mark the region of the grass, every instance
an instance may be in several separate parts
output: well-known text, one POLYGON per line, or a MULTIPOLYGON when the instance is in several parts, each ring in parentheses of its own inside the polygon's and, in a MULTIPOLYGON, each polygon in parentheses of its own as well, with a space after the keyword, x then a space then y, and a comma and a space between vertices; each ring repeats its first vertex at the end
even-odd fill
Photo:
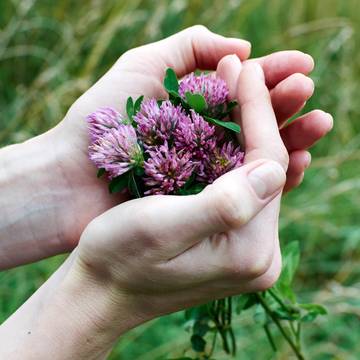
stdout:
MULTIPOLYGON (((246 38, 253 43, 253 55, 258 56, 277 50, 295 48, 312 54, 318 64, 312 76, 316 84, 316 93, 306 106, 306 111, 321 107, 335 116, 335 126, 331 134, 312 150, 313 164, 307 174, 303 185, 284 199, 280 226, 282 243, 299 239, 302 250, 302 261, 296 280, 296 287, 301 300, 321 302, 327 306, 330 314, 304 329, 305 350, 310 359, 357 359, 360 355, 360 205, 360 109, 357 98, 360 81, 360 23, 359 0, 299 0, 291 2, 285 0, 175 1, 103 1, 97 0, 81 2, 66 0, 55 2, 49 0, 9 1, 0 3, 0 145, 21 141, 46 130, 61 120, 70 104, 110 67, 123 52, 132 47, 159 39, 190 25, 201 23, 222 34, 246 38)), ((182 329, 183 319, 180 313, 152 321, 126 334, 116 346, 109 359, 162 359, 180 354, 188 345, 188 334, 182 329)), ((63 260, 63 255, 59 257, 0 273, 0 322, 7 317, 33 292, 38 288, 63 260)), ((255 325, 250 312, 235 320, 240 359, 287 359, 292 357, 288 347, 280 342, 278 354, 273 355, 261 328, 255 325)), ((224 353, 218 352, 215 359, 225 359, 224 353)))

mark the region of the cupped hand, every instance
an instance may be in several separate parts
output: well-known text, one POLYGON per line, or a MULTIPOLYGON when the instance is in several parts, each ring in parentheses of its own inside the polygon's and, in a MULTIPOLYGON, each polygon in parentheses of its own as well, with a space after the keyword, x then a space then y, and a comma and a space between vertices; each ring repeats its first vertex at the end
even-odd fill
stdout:
POLYGON ((246 139, 247 164, 224 175, 208 186, 200 194, 188 196, 151 196, 126 202, 109 210, 91 222, 82 235, 68 279, 75 279, 73 287, 78 283, 97 296, 91 297, 84 309, 93 309, 86 316, 96 316, 102 329, 113 328, 115 339, 122 318, 119 314, 127 314, 128 323, 130 327, 154 317, 218 298, 240 293, 263 290, 271 286, 279 276, 281 265, 278 237, 278 220, 280 196, 285 183, 288 155, 279 133, 268 90, 265 85, 262 67, 256 64, 246 64, 240 75, 237 92, 241 108, 242 124, 246 139))
MULTIPOLYGON (((88 138, 85 120, 85 116, 102 106, 113 106, 123 113, 127 98, 143 95, 147 97, 165 97, 162 81, 166 67, 173 67, 180 77, 198 68, 215 70, 220 60, 226 55, 235 54, 238 59, 245 60, 250 54, 250 44, 242 40, 224 37, 213 33, 201 26, 195 26, 168 38, 152 44, 133 49, 124 54, 116 63, 100 80, 78 99, 70 109, 63 122, 52 131, 54 148, 59 149, 59 165, 69 188, 73 189, 72 200, 67 209, 63 238, 67 249, 72 249, 77 243, 80 235, 86 224, 96 216, 113 206, 127 199, 122 195, 116 196, 108 194, 106 181, 97 179, 95 175, 96 171, 87 156, 88 138)), ((271 89, 271 99, 280 123, 297 112, 311 95, 313 90, 313 83, 305 75, 313 69, 313 62, 310 56, 297 51, 285 51, 254 60, 263 66, 267 86, 271 89)), ((309 155, 303 151, 307 147, 323 136, 329 126, 329 118, 323 113, 319 111, 313 113, 284 133, 285 142, 291 153, 287 189, 298 184, 305 168, 310 164, 309 155), (301 134, 302 141, 292 141, 293 138, 299 139, 296 133, 301 134)), ((237 78, 239 69, 235 66, 232 77, 237 78)), ((230 65, 228 72, 234 68, 230 65)))

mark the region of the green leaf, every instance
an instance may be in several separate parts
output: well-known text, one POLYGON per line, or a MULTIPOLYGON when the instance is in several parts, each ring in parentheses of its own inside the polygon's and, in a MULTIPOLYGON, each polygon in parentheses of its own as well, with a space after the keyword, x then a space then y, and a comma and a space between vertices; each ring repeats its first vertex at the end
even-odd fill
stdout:
POLYGON ((206 342, 201 336, 197 335, 192 335, 191 338, 191 342, 193 350, 197 352, 202 352, 205 350, 206 342))
POLYGON ((202 321, 196 321, 193 328, 193 334, 201 336, 201 337, 205 335, 210 329, 208 325, 205 321, 201 320, 202 321))
POLYGON ((134 106, 133 107, 134 111, 134 115, 140 110, 141 104, 144 98, 144 96, 140 96, 135 102, 134 106))
POLYGON ((134 105, 132 97, 129 97, 127 100, 126 107, 126 111, 129 118, 130 119, 132 119, 132 117, 134 114, 134 105))
POLYGON ((236 313, 239 314, 240 314, 241 311, 244 310, 246 305, 250 298, 250 295, 248 294, 243 294, 245 295, 241 295, 236 298, 237 299, 236 308, 236 313))
POLYGON ((141 177, 143 174, 144 176, 144 168, 140 167, 135 167, 134 169, 135 175, 141 177))
POLYGON ((285 246, 282 251, 283 261, 282 271, 278 281, 277 282, 274 287, 281 295, 287 298, 294 303, 296 302, 296 297, 291 287, 292 282, 299 263, 300 257, 300 252, 299 245, 298 241, 293 241, 285 246))
POLYGON ((309 303, 305 304, 299 304, 299 307, 307 312, 301 319, 301 321, 306 322, 310 322, 314 320, 318 315, 325 315, 328 313, 327 309, 323 306, 319 304, 309 303))
POLYGON ((283 250, 282 255, 283 259, 283 263, 282 272, 278 281, 287 285, 291 285, 296 271, 299 264, 300 256, 300 250, 298 241, 293 241, 287 245, 283 250))
POLYGON ((257 304, 256 309, 255 307, 255 312, 253 316, 253 318, 254 322, 258 324, 265 325, 267 322, 267 317, 265 312, 263 308, 260 304, 257 304))
POLYGON ((227 103, 227 110, 226 110, 228 113, 232 111, 238 104, 239 103, 235 100, 232 100, 234 101, 229 101, 231 102, 227 103))
POLYGON ((134 171, 130 171, 129 173, 128 182, 128 187, 131 194, 137 198, 142 198, 137 181, 135 177, 134 171))
POLYGON ((97 178, 99 178, 103 176, 106 172, 107 171, 103 168, 100 168, 97 172, 97 178))
POLYGON ((185 310, 185 319, 188 320, 208 319, 209 317, 209 308, 207 304, 206 304, 199 306, 195 307, 185 310))
POLYGON ((186 100, 189 106, 197 112, 200 113, 206 109, 207 108, 207 104, 205 98, 200 94, 193 94, 189 92, 186 92, 185 96, 186 98, 186 100))
POLYGON ((326 315, 328 312, 326 308, 322 305, 320 304, 310 303, 306 303, 304 304, 299 304, 299 307, 308 311, 316 312, 317 313, 321 315, 326 315))
POLYGON ((180 195, 192 195, 200 193, 207 185, 208 184, 201 183, 197 183, 190 186, 179 189, 177 193, 180 195))
POLYGON ((217 117, 220 119, 226 118, 231 112, 238 104, 237 101, 233 100, 235 101, 230 101, 226 106, 226 110, 224 111, 222 110, 218 112, 220 114, 217 117))
POLYGON ((281 308, 277 308, 279 309, 275 309, 273 312, 279 319, 286 320, 298 320, 300 316, 299 312, 295 312, 285 311, 285 309, 281 308))
POLYGON ((323 315, 325 314, 321 314, 314 312, 309 312, 301 318, 301 321, 304 322, 310 322, 314 321, 317 317, 319 315, 323 315))
POLYGON ((128 186, 129 172, 126 173, 121 175, 111 180, 111 181, 109 184, 109 192, 112 193, 116 193, 121 191, 127 187, 128 186))
POLYGON ((164 80, 164 87, 168 93, 173 95, 178 96, 178 92, 179 86, 176 74, 172 68, 168 68, 166 71, 165 77, 164 80))
POLYGON ((233 122, 227 121, 223 121, 206 116, 203 117, 209 122, 214 124, 228 129, 237 133, 240 133, 241 129, 239 125, 233 122))

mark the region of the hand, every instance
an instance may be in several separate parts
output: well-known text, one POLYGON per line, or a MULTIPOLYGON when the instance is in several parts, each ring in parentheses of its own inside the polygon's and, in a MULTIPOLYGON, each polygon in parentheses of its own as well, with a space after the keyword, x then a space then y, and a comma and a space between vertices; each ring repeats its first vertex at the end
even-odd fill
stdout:
MULTIPOLYGON (((98 82, 76 101, 61 124, 55 130, 53 144, 59 149, 59 166, 67 181, 67 187, 73 189, 68 208, 64 210, 69 221, 63 228, 64 247, 69 250, 76 245, 80 235, 86 224, 96 216, 113 206, 125 200, 124 196, 109 196, 106 182, 95 178, 96 170, 89 161, 87 155, 88 139, 86 125, 84 120, 87 115, 101 106, 115 106, 122 114, 128 96, 137 97, 143 94, 148 97, 165 97, 162 81, 166 67, 173 67, 180 77, 198 68, 207 69, 215 69, 221 58, 228 54, 235 54, 241 60, 248 58, 251 46, 246 41, 222 37, 212 33, 201 26, 195 26, 159 42, 128 51, 118 61, 98 82)), ((313 67, 313 62, 310 56, 296 51, 286 51, 277 53, 255 60, 263 67, 267 84, 271 91, 272 102, 280 123, 297 112, 311 95, 313 90, 312 81, 303 75, 309 73, 313 67)), ((318 111, 307 116, 290 129, 282 132, 286 144, 291 153, 287 187, 289 189, 299 183, 304 170, 310 163, 309 155, 302 150, 321 138, 330 126, 328 117, 322 112, 318 111), (298 132, 302 139, 300 142, 298 132)), ((235 67, 233 78, 237 78, 238 71, 235 67)), ((230 65, 228 75, 234 69, 230 65)), ((223 67, 222 72, 228 71, 223 67)))
MULTIPOLYGON (((268 68, 267 85, 270 90, 271 99, 277 120, 279 128, 281 128, 280 134, 289 154, 289 166, 287 172, 287 179, 284 191, 288 191, 299 185, 303 180, 305 169, 310 165, 311 159, 310 153, 305 150, 312 146, 328 132, 332 129, 333 120, 331 115, 319 110, 315 110, 295 119, 290 125, 285 125, 287 120, 303 108, 308 98, 310 98, 314 90, 314 85, 311 79, 300 73, 295 73, 290 75, 282 81, 277 82, 278 78, 282 79, 284 70, 280 67, 276 68, 275 64, 281 63, 287 56, 289 64, 296 64, 296 57, 299 57, 298 61, 299 71, 308 72, 312 67, 309 62, 306 66, 304 56, 302 64, 300 54, 293 52, 279 52, 262 58, 245 61, 244 64, 255 61, 262 65, 266 74, 266 68, 268 68), (304 66, 302 70, 300 66, 304 66)), ((217 67, 217 75, 225 80, 228 85, 230 94, 230 98, 235 98, 238 78, 241 71, 242 65, 240 61, 236 56, 228 55, 221 59, 217 67)), ((235 120, 242 118, 238 110, 234 110, 233 116, 235 120)), ((243 142, 247 139, 238 139, 243 142)))
POLYGON ((268 90, 265 85, 261 66, 247 63, 240 75, 237 92, 241 108, 242 123, 246 140, 247 164, 224 175, 198 195, 186 196, 152 196, 127 202, 111 209, 91 222, 82 235, 72 267, 67 276, 67 288, 75 289, 72 299, 75 303, 83 303, 76 297, 87 298, 87 303, 81 306, 81 311, 109 336, 107 343, 112 343, 119 334, 127 329, 151 318, 211 300, 234 294, 263 290, 273 285, 280 273, 281 265, 277 228, 280 194, 286 178, 287 152, 281 140, 268 90), (85 293, 97 294, 91 297, 85 293), (264 156, 271 160, 263 160, 264 156))

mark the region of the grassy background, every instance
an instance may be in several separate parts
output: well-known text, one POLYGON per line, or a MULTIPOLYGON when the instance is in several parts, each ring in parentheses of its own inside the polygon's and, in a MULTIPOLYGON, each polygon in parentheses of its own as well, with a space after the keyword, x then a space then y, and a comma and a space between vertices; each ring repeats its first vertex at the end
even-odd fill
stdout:
MULTIPOLYGON (((358 98, 360 78, 360 0, 239 0, 197 1, 183 0, 133 1, 17 0, 2 0, 0 6, 0 145, 21 141, 44 131, 61 120, 69 105, 112 65, 121 53, 132 47, 159 39, 190 25, 201 23, 222 34, 246 38, 252 42, 254 56, 282 49, 296 48, 314 55, 317 65, 312 75, 317 87, 316 93, 305 109, 323 108, 332 113, 336 120, 333 132, 313 150, 313 163, 300 190, 296 190, 284 199, 281 224, 281 241, 300 240, 303 259, 295 282, 300 299, 325 303, 331 314, 304 328, 304 337, 307 353, 311 359, 360 359, 360 165, 360 128, 358 98)), ((188 344, 188 334, 182 329, 183 319, 181 314, 174 314, 143 325, 124 336, 114 349, 110 359, 161 359, 181 354, 188 344)), ((0 274, 0 322, 12 313, 54 270, 63 260, 61 256, 0 274)), ((235 321, 241 359, 291 359, 289 348, 280 342, 280 349, 277 355, 273 355, 261 329, 254 325, 250 311, 235 321)), ((226 358, 220 351, 215 358, 226 358)))

